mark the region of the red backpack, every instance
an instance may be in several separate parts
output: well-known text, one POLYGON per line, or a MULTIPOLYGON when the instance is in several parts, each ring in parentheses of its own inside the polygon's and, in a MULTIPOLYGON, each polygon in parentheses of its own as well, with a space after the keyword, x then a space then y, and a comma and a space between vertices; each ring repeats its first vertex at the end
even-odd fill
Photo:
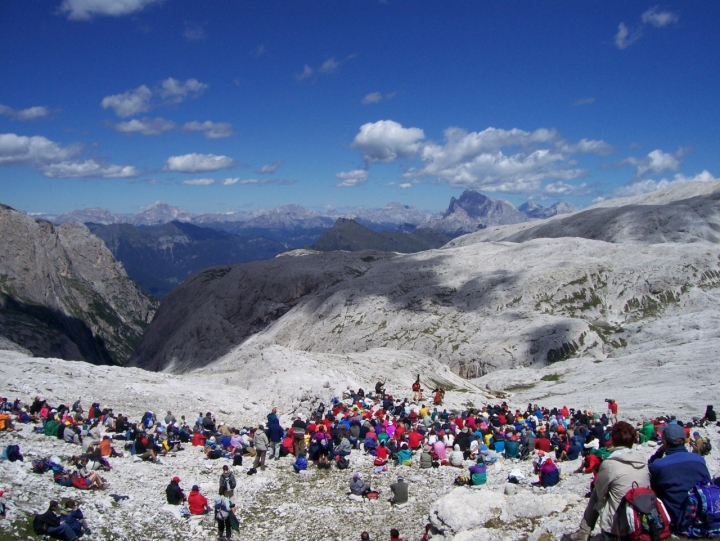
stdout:
POLYGON ((664 505, 652 489, 639 487, 633 482, 633 487, 627 492, 618 508, 615 523, 615 529, 613 533, 622 539, 626 539, 630 541, 657 541, 669 538, 671 534, 670 527, 670 519, 664 505))

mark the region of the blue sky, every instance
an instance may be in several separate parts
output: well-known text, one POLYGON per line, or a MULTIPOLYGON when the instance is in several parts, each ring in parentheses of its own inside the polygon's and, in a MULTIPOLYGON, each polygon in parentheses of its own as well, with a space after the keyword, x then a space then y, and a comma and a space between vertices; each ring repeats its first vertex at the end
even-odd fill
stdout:
POLYGON ((129 214, 159 199, 194 212, 222 212, 266 208, 292 203, 312 208, 377 207, 395 201, 438 212, 467 187, 519 204, 530 198, 544 205, 563 199, 582 207, 599 199, 645 192, 670 183, 712 179, 720 174, 720 77, 720 4, 713 2, 636 2, 332 1, 46 0, 5 0, 0 7, 0 201, 27 212, 59 213, 94 205, 129 214))

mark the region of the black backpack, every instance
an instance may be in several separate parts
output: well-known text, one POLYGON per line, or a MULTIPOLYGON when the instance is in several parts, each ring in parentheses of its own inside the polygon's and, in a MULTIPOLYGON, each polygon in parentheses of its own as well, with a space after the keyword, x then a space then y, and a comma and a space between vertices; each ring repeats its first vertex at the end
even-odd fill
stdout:
POLYGON ((11 462, 19 461, 23 461, 23 457, 20 451, 20 447, 17 445, 9 445, 6 450, 7 459, 11 462))
POLYGON ((233 458, 233 466, 242 466, 242 456, 239 452, 238 454, 235 454, 233 458))
POLYGON ((33 521, 33 529, 35 533, 40 535, 45 534, 47 529, 47 523, 40 519, 40 515, 35 514, 33 521))
POLYGON ((349 468, 350 462, 348 458, 346 457, 341 457, 337 462, 337 468, 341 470, 349 468))

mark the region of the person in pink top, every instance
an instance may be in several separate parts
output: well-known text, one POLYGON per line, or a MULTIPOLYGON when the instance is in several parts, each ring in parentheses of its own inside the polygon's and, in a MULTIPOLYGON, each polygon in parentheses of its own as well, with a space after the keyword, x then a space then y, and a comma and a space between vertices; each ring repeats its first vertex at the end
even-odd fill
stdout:
POLYGON ((433 446, 433 450, 438 457, 438 460, 447 460, 446 448, 445 444, 442 440, 438 440, 433 446))

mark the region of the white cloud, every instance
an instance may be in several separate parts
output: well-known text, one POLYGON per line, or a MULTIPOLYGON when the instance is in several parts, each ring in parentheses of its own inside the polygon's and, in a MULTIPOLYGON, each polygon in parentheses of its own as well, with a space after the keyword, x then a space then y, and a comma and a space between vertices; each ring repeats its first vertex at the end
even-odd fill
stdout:
POLYGON ((130 178, 138 176, 140 173, 138 169, 133 166, 105 165, 93 159, 89 159, 81 162, 71 162, 67 161, 46 165, 41 168, 43 175, 50 178, 130 178))
POLYGON ((171 77, 161 82, 160 96, 168 100, 172 103, 179 103, 188 97, 197 97, 207 89, 209 85, 200 82, 193 78, 187 79, 184 83, 171 77))
POLYGON ((184 173, 210 172, 228 168, 234 165, 235 161, 229 157, 220 155, 191 153, 186 155, 174 156, 169 157, 166 162, 165 170, 184 173))
POLYGON ((158 117, 159 118, 147 118, 133 119, 129 121, 119 123, 113 126, 118 131, 124 133, 140 133, 144 135, 159 135, 175 128, 175 123, 171 121, 158 117))
POLYGON ((147 6, 152 4, 161 2, 163 0, 63 0, 60 9, 61 12, 67 13, 68 19, 73 20, 87 20, 96 15, 118 16, 127 15, 137 11, 141 11, 147 6))
MULTIPOLYGON (((643 179, 612 191, 607 198, 614 198, 645 194, 672 185, 693 182, 711 182, 717 179, 707 170, 703 170, 702 172, 692 177, 689 177, 681 173, 676 173, 672 179, 663 178, 659 181, 648 179, 643 179)), ((598 200, 603 200, 606 198, 598 198, 598 200)))
POLYGON ((43 106, 36 106, 21 110, 16 110, 10 107, 4 105, 0 105, 0 114, 21 120, 33 120, 47 116, 50 114, 50 108, 43 106))
POLYGON ((412 187, 413 186, 412 183, 407 183, 407 182, 405 183, 401 183, 398 187, 401 189, 408 189, 412 187))
POLYGON ((622 50, 628 47, 637 41, 642 35, 642 30, 640 27, 633 29, 628 28, 622 21, 618 26, 618 30, 614 39, 616 47, 622 50))
POLYGON ((245 185, 255 185, 260 186, 276 184, 283 185, 291 185, 296 183, 298 181, 288 179, 276 178, 272 178, 270 179, 265 179, 261 180, 257 179, 250 179, 240 180, 238 184, 245 185))
POLYGON ((249 185, 258 184, 260 181, 257 179, 244 179, 246 180, 241 180, 239 183, 242 185, 249 185))
POLYGON ((385 100, 389 100, 393 98, 397 93, 395 92, 383 94, 379 92, 374 92, 368 94, 362 98, 361 103, 365 105, 373 104, 385 100))
POLYGON ((21 136, 11 133, 0 134, 0 165, 10 165, 27 164, 38 167, 44 164, 63 161, 77 155, 80 151, 80 145, 64 147, 42 136, 21 136))
POLYGON ((363 158, 367 163, 388 163, 400 158, 409 158, 416 154, 421 148, 421 140, 425 138, 423 130, 418 128, 405 128, 400 124, 391 120, 383 120, 373 123, 363 124, 350 147, 364 151, 363 158))
POLYGON ((305 64, 302 73, 296 75, 296 80, 301 81, 310 77, 311 77, 314 72, 314 71, 309 65, 305 64))
POLYGON ((614 38, 615 44, 621 50, 630 46, 643 36, 643 28, 649 25, 656 28, 662 28, 672 23, 676 23, 680 20, 677 14, 667 11, 659 11, 659 6, 654 6, 643 13, 641 17, 641 22, 637 27, 631 28, 626 25, 622 21, 618 26, 618 30, 614 38))
POLYGON ((539 191, 545 180, 571 180, 587 174, 585 170, 574 168, 575 162, 570 159, 573 154, 590 152, 605 153, 611 147, 602 141, 583 140, 579 143, 572 145, 559 138, 556 130, 540 129, 530 132, 518 129, 505 130, 490 127, 480 132, 468 133, 458 128, 448 128, 445 132, 445 144, 428 143, 423 146, 420 156, 423 163, 421 167, 408 170, 403 176, 407 178, 433 177, 452 186, 510 193, 522 193, 539 191), (515 149, 508 154, 502 150, 509 147, 515 149), (550 148, 536 148, 550 145, 550 148))
POLYGON ((646 157, 640 159, 631 157, 620 162, 621 165, 629 165, 637 168, 635 178, 638 179, 649 173, 660 174, 666 171, 677 171, 682 163, 682 160, 685 152, 682 148, 675 153, 666 153, 658 149, 651 151, 646 157))
POLYGON ((232 126, 230 123, 221 122, 217 123, 209 121, 202 122, 194 121, 186 123, 183 127, 183 131, 199 131, 203 132, 206 138, 214 139, 227 137, 233 135, 232 126))
POLYGON ((667 11, 659 12, 659 6, 654 6, 643 13, 641 19, 644 24, 649 24, 657 28, 663 27, 669 24, 678 22, 679 18, 676 14, 667 11))
POLYGON ((256 172, 260 174, 273 174, 284 162, 284 160, 278 160, 268 164, 264 165, 256 172))
POLYGON ((545 192, 552 195, 569 196, 571 195, 576 196, 588 193, 588 186, 585 182, 579 185, 571 185, 561 181, 556 181, 556 182, 547 184, 544 188, 545 192))
POLYGON ((592 104, 596 101, 594 97, 587 97, 583 98, 579 98, 574 101, 573 106, 577 106, 588 105, 592 104))
POLYGON ((207 39, 207 34, 204 27, 194 24, 190 23, 186 23, 184 33, 183 31, 183 36, 186 40, 191 41, 203 41, 207 39))
POLYGON ((214 179, 206 178, 187 180, 182 181, 182 185, 199 186, 206 186, 214 184, 214 179))
POLYGON ((365 183, 368 179, 369 175, 367 170, 359 169, 335 174, 336 178, 342 181, 335 186, 339 187, 355 187, 365 183))
POLYGON ((230 178, 224 179, 221 183, 222 185, 227 186, 233 185, 239 182, 240 178, 236 177, 237 178, 230 178))
POLYGON ((318 72, 327 74, 336 71, 339 66, 340 66, 340 62, 336 61, 334 58, 330 58, 323 63, 318 69, 318 72))
POLYGON ((379 92, 372 92, 363 97, 361 101, 362 104, 373 104, 382 101, 383 97, 381 93, 379 92))
POLYGON ((589 140, 584 138, 576 144, 568 144, 564 141, 560 142, 556 147, 563 152, 570 154, 586 154, 590 153, 602 156, 608 155, 614 151, 614 147, 611 145, 601 140, 589 140))
POLYGON ((151 90, 144 84, 139 87, 121 94, 107 96, 102 100, 101 104, 104 109, 112 108, 118 116, 123 118, 150 110, 150 100, 152 96, 151 90))

